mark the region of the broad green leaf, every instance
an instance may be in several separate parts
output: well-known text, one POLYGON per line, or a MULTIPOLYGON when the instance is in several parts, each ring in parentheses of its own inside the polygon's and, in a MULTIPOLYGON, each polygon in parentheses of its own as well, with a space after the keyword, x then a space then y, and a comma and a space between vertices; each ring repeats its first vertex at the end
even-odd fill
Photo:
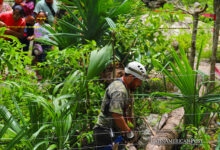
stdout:
POLYGON ((124 14, 129 13, 130 9, 131 11, 131 4, 133 3, 132 0, 124 0, 120 5, 120 6, 115 9, 113 9, 115 10, 111 12, 111 17, 115 17, 121 14, 124 14))
POLYGON ((5 127, 1 128, 0 133, 0 140, 3 136, 7 131, 10 126, 10 125, 12 121, 12 117, 10 117, 8 121, 4 126, 5 127))
POLYGON ((66 26, 71 32, 71 30, 76 31, 82 33, 84 33, 84 31, 71 24, 70 23, 65 21, 66 20, 61 20, 60 19, 59 24, 63 24, 61 25, 66 26))
POLYGON ((45 109, 52 118, 55 117, 54 110, 51 103, 47 100, 41 96, 37 96, 33 94, 29 93, 28 93, 23 97, 31 98, 32 101, 36 102, 45 108, 45 109))
POLYGON ((44 144, 48 145, 49 141, 42 141, 40 142, 34 146, 33 150, 37 150, 38 147, 44 144))
POLYGON ((14 147, 14 146, 20 142, 20 140, 26 136, 26 130, 22 129, 23 130, 19 130, 21 131, 17 133, 16 137, 13 138, 7 146, 6 150, 7 149, 10 149, 14 147))
POLYGON ((52 125, 49 125, 45 124, 47 125, 42 125, 38 131, 37 131, 33 134, 32 135, 30 138, 30 140, 35 140, 40 133, 42 131, 47 128, 51 126, 52 125))
POLYGON ((56 85, 53 91, 53 95, 55 95, 60 88, 65 84, 63 83, 59 83, 61 84, 56 85))
POLYGON ((92 51, 90 58, 90 60, 88 68, 87 80, 90 80, 101 73, 111 61, 112 55, 113 54, 112 49, 112 45, 108 44, 110 45, 107 45, 100 50, 99 51, 97 50, 92 51))
POLYGON ((219 150, 220 148, 220 132, 218 135, 218 141, 217 145, 216 150, 219 150))
POLYGON ((64 82, 63 89, 62 87, 60 94, 61 92, 61 95, 69 94, 69 89, 71 89, 71 87, 72 87, 74 83, 78 81, 82 75, 82 73, 78 70, 74 72, 68 76, 64 82))
POLYGON ((114 22, 111 18, 105 17, 107 18, 105 18, 108 24, 111 28, 116 28, 116 24, 114 22))
POLYGON ((10 123, 10 127, 16 132, 17 132, 17 133, 21 131, 21 129, 19 125, 16 121, 15 118, 14 120, 12 114, 8 111, 6 107, 2 105, 0 105, 0 113, 3 118, 6 122, 10 122, 8 121, 12 122, 10 123))
POLYGON ((79 21, 79 20, 72 12, 67 6, 63 5, 63 6, 71 16, 77 23, 78 24, 79 24, 81 28, 84 28, 82 29, 86 31, 87 30, 85 25, 79 21))
POLYGON ((56 144, 52 144, 52 146, 51 144, 47 150, 53 150, 57 148, 57 145, 56 144))
MULTIPOLYGON (((10 128, 8 128, 5 134, 7 136, 11 135, 9 136, 11 137, 15 137, 17 133, 12 129, 10 128)), ((1 130, 7 125, 10 125, 10 123, 9 121, 7 124, 0 124, 0 128, 1 130), (8 124, 8 123, 9 123, 9 124, 8 124)), ((0 138, 2 138, 1 136, 0 138)))

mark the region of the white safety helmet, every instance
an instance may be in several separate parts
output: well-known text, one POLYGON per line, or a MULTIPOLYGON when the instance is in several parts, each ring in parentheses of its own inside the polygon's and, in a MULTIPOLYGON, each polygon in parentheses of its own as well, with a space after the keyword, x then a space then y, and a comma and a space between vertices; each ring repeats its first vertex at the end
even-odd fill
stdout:
POLYGON ((143 81, 145 81, 147 77, 146 73, 146 69, 145 68, 141 63, 133 61, 134 62, 130 62, 125 68, 125 73, 130 74, 143 81))

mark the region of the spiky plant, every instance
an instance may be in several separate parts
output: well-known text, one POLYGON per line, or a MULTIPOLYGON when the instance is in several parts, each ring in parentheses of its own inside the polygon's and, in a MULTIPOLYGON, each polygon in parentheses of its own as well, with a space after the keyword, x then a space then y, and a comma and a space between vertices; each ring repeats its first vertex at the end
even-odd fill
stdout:
POLYGON ((159 67, 161 70, 169 79, 179 90, 178 94, 172 93, 167 93, 157 92, 152 94, 158 94, 171 97, 175 100, 170 102, 170 104, 174 104, 177 107, 184 107, 185 112, 184 121, 185 125, 189 125, 192 124, 196 127, 198 127, 199 126, 204 115, 202 114, 203 112, 202 108, 207 108, 209 103, 214 102, 220 102, 220 98, 218 94, 214 94, 210 96, 209 94, 215 90, 209 92, 207 91, 202 95, 201 96, 199 92, 203 84, 204 85, 208 83, 204 81, 200 81, 198 78, 198 75, 204 76, 204 74, 198 70, 202 48, 201 46, 199 53, 196 67, 196 71, 192 69, 189 62, 184 50, 180 48, 180 55, 178 55, 176 51, 172 48, 171 53, 173 58, 173 62, 172 63, 169 59, 165 59, 167 60, 167 65, 163 66, 156 60, 153 61, 155 66, 159 67))

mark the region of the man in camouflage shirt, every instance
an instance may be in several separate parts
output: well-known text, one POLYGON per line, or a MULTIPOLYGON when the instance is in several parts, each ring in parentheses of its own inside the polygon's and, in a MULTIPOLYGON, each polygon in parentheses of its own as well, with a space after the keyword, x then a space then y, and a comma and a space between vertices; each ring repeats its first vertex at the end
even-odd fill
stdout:
POLYGON ((128 141, 133 139, 134 137, 134 133, 129 127, 127 123, 130 117, 131 117, 129 111, 131 107, 132 103, 130 93, 131 92, 135 91, 136 88, 142 85, 142 81, 147 79, 146 78, 146 71, 143 65, 137 62, 130 62, 125 69, 125 75, 118 80, 112 82, 108 87, 105 93, 102 103, 101 107, 101 111, 98 117, 98 120, 94 128, 94 138, 95 144, 97 149, 104 149, 109 146, 112 146, 112 144, 119 135, 122 135, 124 139, 128 141))

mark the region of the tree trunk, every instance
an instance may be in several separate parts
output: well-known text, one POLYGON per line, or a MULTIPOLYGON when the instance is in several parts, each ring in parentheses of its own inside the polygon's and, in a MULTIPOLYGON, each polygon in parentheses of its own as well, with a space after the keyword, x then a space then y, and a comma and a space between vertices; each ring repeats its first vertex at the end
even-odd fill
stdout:
POLYGON ((200 3, 196 2, 195 1, 193 8, 192 8, 188 10, 184 9, 183 6, 179 6, 178 3, 175 7, 183 11, 188 14, 192 15, 193 17, 193 28, 192 35, 191 50, 190 60, 190 64, 193 70, 194 68, 194 62, 196 51, 196 41, 197 31, 198 27, 199 15, 205 11, 208 7, 207 3, 204 8, 201 8, 201 7, 200 3))
POLYGON ((173 145, 173 144, 163 144, 162 142, 164 142, 171 139, 177 139, 178 137, 178 132, 176 130, 176 126, 177 128, 180 124, 182 119, 183 119, 184 115, 184 111, 183 107, 179 108, 174 110, 170 113, 167 121, 163 128, 158 132, 156 136, 151 137, 151 139, 147 145, 145 149, 146 150, 171 150, 173 145), (157 143, 159 144, 161 142, 161 144, 159 145, 156 144, 157 143))
POLYGON ((196 42, 197 30, 198 26, 199 14, 198 15, 197 13, 193 15, 193 27, 192 36, 191 49, 190 64, 193 70, 194 66, 194 62, 196 51, 196 42))
MULTIPOLYGON (((216 16, 216 20, 214 24, 213 42, 212 53, 211 60, 210 75, 210 81, 215 81, 215 69, 216 59, 216 55, 218 47, 219 35, 220 17, 220 0, 214 0, 214 4, 213 2, 214 8, 214 13, 216 16)), ((209 88, 210 90, 214 88, 215 84, 216 83, 210 83, 210 88, 209 88)))

